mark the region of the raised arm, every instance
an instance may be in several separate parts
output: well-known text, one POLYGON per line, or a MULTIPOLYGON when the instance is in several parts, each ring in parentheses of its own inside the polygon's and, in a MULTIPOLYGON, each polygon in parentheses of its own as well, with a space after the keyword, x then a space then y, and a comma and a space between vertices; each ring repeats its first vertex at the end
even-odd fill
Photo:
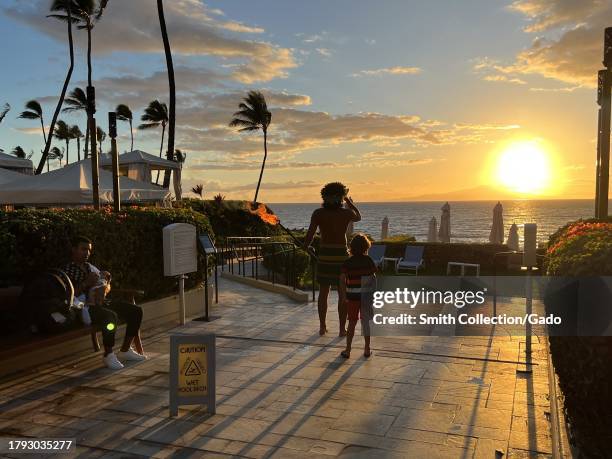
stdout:
POLYGON ((344 200, 346 204, 348 209, 349 209, 353 212, 354 216, 355 217, 351 220, 355 222, 356 222, 360 221, 362 217, 359 211, 355 205, 354 206, 353 200, 349 197, 345 197, 344 200))

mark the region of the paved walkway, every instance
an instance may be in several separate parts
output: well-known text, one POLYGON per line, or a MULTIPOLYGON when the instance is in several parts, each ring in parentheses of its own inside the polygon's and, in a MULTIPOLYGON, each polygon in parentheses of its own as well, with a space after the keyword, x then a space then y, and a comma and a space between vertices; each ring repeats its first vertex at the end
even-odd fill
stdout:
MULTIPOLYGON (((222 317, 210 323, 191 322, 181 332, 215 332, 217 336, 217 414, 212 416, 195 407, 181 408, 178 418, 168 418, 168 392, 169 338, 166 332, 144 339, 150 359, 114 373, 102 367, 100 356, 87 355, 52 365, 38 373, 24 375, 0 382, 0 436, 76 437, 81 457, 223 457, 231 456, 287 458, 371 457, 442 458, 549 457, 551 452, 547 369, 544 343, 533 342, 533 366, 523 365, 525 338, 515 337, 395 337, 373 338, 373 356, 366 361, 361 354, 363 340, 357 335, 352 357, 348 361, 338 357, 344 341, 332 334, 319 338, 315 304, 295 304, 284 297, 221 279, 219 307, 213 313, 222 317)), ((337 314, 332 306, 328 322, 330 332, 337 331, 337 314)))

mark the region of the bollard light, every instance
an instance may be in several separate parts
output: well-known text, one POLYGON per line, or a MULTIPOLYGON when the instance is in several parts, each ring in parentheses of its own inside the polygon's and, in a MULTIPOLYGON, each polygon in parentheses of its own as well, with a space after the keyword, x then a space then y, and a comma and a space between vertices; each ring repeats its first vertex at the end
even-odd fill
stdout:
POLYGON ((110 112, 108 113, 109 121, 109 137, 114 140, 117 136, 117 116, 116 112, 110 112))

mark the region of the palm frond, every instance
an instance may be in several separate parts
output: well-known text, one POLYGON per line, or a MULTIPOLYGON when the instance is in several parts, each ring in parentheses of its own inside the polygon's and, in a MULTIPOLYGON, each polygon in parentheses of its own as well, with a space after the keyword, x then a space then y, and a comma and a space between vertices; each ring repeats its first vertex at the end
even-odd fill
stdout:
POLYGON ((140 124, 138 127, 139 130, 143 130, 157 128, 159 127, 161 123, 142 123, 144 124, 140 124))
POLYGON ((25 111, 21 113, 18 118, 23 119, 31 119, 31 120, 35 119, 39 119, 40 117, 38 114, 30 111, 25 111))
POLYGON ((3 108, 0 112, 0 123, 2 122, 8 112, 10 111, 11 107, 8 103, 5 103, 4 107, 3 108))
POLYGON ((119 120, 125 121, 129 121, 133 119, 133 114, 131 110, 127 105, 123 104, 118 104, 115 110, 115 111, 119 120))

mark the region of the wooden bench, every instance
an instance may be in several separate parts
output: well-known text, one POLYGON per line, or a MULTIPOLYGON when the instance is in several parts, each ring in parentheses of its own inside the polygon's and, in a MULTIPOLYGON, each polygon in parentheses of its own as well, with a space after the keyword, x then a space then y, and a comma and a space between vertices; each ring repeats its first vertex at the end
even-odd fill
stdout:
MULTIPOLYGON (((96 327, 92 325, 88 326, 83 325, 82 327, 67 330, 56 334, 38 335, 34 335, 28 330, 14 334, 8 337, 3 337, 0 353, 0 360, 17 352, 27 352, 41 347, 45 345, 52 345, 90 334, 93 349, 94 353, 100 351, 100 346, 97 335, 100 330, 96 327)), ((23 287, 21 286, 11 286, 13 287, 0 288, 0 311, 6 311, 17 310, 19 306, 19 300, 23 287)), ((112 289, 112 293, 116 296, 123 298, 133 304, 136 304, 136 297, 144 295, 144 291, 131 289, 112 289)), ((140 336, 137 336, 134 343, 138 352, 142 352, 142 345, 140 336)))

